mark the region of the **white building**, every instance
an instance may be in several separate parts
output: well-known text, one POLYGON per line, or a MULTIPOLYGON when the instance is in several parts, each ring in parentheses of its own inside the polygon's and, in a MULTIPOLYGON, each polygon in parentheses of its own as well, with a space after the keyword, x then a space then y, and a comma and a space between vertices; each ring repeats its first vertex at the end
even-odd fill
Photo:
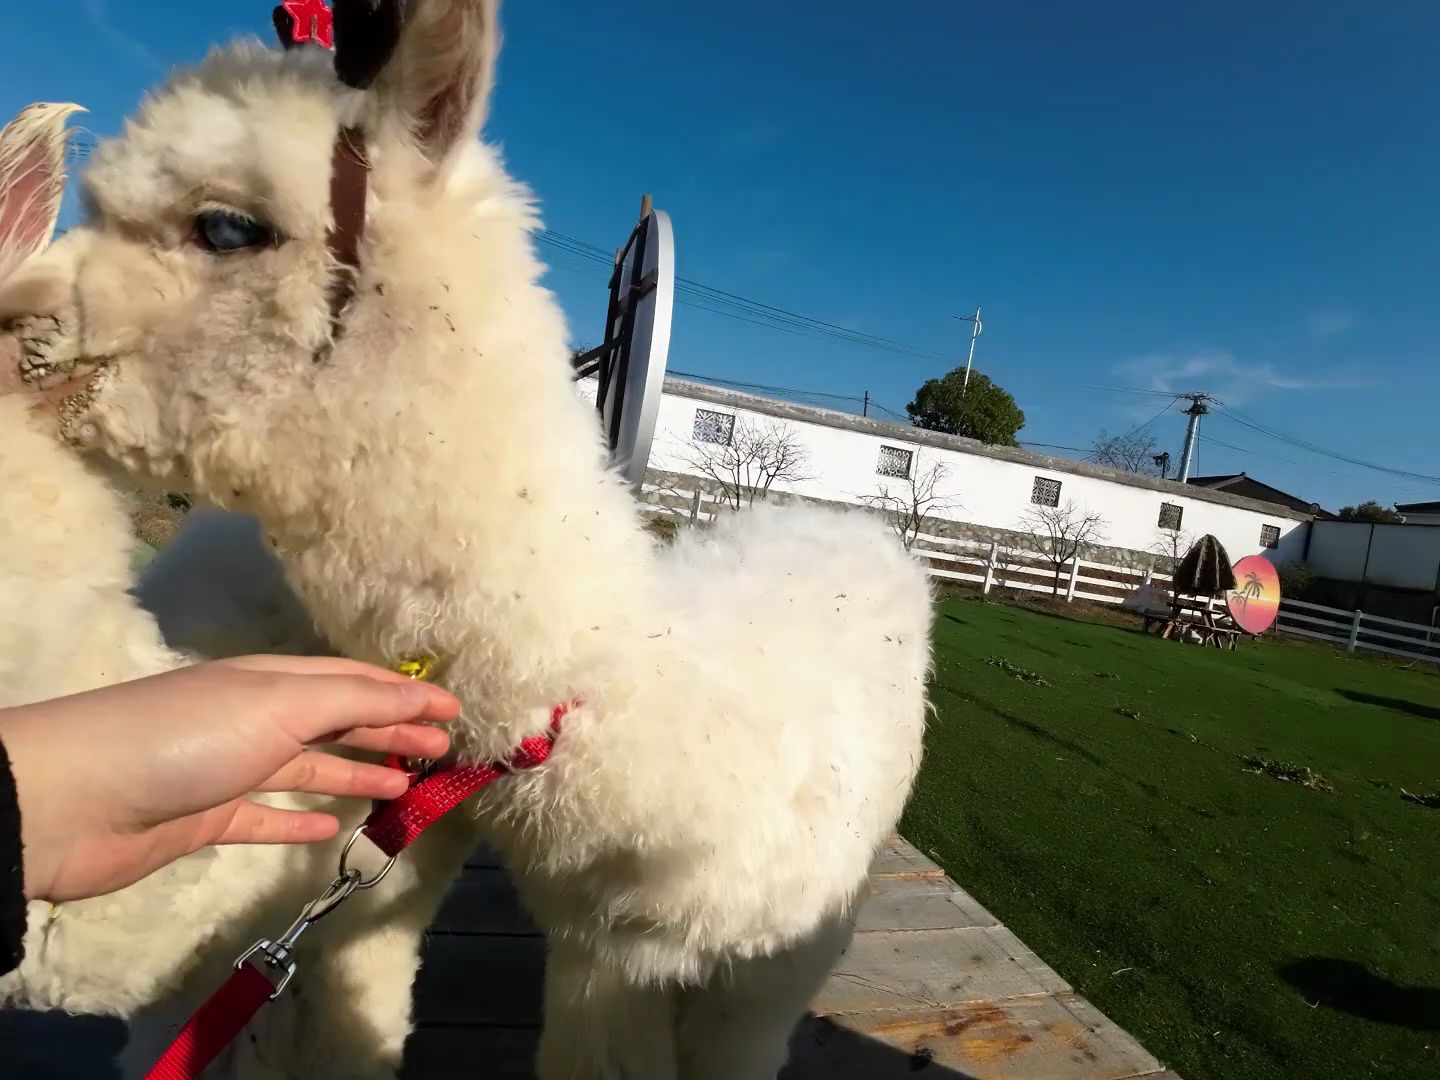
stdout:
POLYGON ((1035 505, 1062 505, 1073 501, 1080 510, 1104 517, 1103 537, 1091 557, 1139 564, 1153 558, 1165 527, 1177 527, 1189 537, 1215 534, 1233 559, 1262 552, 1279 566, 1300 560, 1304 551, 1309 515, 1297 510, 1225 493, 919 429, 668 378, 661 404, 649 467, 663 473, 696 474, 695 461, 706 443, 724 442, 747 425, 783 426, 806 453, 805 480, 775 485, 775 490, 823 500, 858 503, 888 484, 893 489, 939 464, 945 469, 936 493, 949 507, 937 514, 975 534, 1021 530, 1023 516, 1035 505))

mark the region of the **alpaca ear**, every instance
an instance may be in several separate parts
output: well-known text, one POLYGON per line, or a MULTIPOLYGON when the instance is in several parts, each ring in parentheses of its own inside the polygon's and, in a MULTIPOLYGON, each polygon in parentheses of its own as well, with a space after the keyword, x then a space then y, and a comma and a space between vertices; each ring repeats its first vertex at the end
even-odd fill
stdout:
POLYGON ((0 283, 27 259, 47 247, 52 238, 62 201, 65 180, 66 122, 73 113, 86 111, 74 104, 31 104, 0 132, 0 283))
POLYGON ((484 122, 499 49, 498 0, 407 0, 398 47, 381 80, 389 99, 408 119, 425 154, 442 169, 464 145, 478 137, 484 122))

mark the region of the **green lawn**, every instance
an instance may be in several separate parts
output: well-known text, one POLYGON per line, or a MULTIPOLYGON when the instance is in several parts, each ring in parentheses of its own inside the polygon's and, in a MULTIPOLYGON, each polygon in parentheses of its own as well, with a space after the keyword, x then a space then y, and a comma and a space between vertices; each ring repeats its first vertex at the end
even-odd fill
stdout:
POLYGON ((1235 654, 1159 641, 1128 630, 976 600, 950 599, 940 605, 936 633, 935 706, 924 768, 902 829, 1077 988, 1188 1080, 1440 1078, 1440 813, 1400 796, 1440 792, 1440 671, 1414 670, 1305 646, 1246 642, 1235 654), (1310 768, 1334 790, 1247 771, 1246 757, 1310 768))

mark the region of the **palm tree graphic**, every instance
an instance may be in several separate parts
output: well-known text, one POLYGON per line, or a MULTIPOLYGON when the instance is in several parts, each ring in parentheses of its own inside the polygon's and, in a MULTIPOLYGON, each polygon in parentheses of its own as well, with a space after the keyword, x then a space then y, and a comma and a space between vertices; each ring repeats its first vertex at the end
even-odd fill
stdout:
POLYGON ((1247 574, 1242 588, 1233 592, 1232 596, 1243 613, 1247 609, 1249 600, 1253 598, 1259 598, 1263 595, 1264 589, 1257 572, 1253 571, 1247 574))

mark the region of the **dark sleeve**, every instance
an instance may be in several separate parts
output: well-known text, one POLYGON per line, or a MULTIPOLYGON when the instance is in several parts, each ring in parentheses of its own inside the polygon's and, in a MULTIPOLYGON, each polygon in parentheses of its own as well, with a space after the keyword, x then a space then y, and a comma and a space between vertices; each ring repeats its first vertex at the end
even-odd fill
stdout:
POLYGON ((4 746, 0 743, 0 976, 17 968, 22 957, 26 918, 19 808, 15 782, 4 746))

